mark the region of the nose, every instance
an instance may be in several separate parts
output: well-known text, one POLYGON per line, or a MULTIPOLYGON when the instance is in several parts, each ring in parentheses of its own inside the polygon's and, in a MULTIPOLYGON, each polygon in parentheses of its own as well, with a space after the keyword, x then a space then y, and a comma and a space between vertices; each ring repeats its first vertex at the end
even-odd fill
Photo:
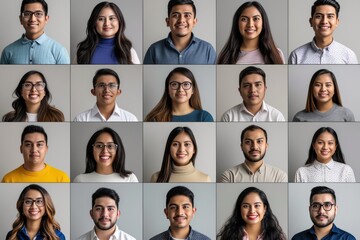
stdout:
POLYGON ((178 215, 183 215, 184 210, 182 209, 184 208, 181 207, 177 208, 177 212, 176 210, 177 214, 178 215))
POLYGON ((104 147, 101 152, 103 152, 101 153, 109 152, 109 151, 106 145, 104 145, 104 147))
POLYGON ((247 22, 247 26, 250 27, 254 25, 254 23, 253 19, 250 18, 247 22))

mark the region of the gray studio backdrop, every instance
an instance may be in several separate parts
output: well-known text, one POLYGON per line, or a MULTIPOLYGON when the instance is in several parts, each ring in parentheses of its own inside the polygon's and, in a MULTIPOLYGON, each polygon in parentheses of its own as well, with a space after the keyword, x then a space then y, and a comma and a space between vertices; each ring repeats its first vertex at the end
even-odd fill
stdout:
MULTIPOLYGON (((142 0, 112 0, 119 7, 124 17, 126 26, 125 32, 125 36, 132 42, 133 47, 137 53, 137 54, 142 64, 142 27, 143 29, 142 20, 142 0)), ((71 58, 72 64, 76 55, 77 45, 86 38, 86 29, 89 18, 93 9, 98 3, 103 2, 100 0, 71 0, 71 58)))
POLYGON ((201 100, 202 108, 210 113, 216 122, 216 66, 212 65, 187 65, 183 66, 173 65, 153 65, 149 66, 145 65, 143 66, 144 76, 144 106, 143 104, 144 112, 144 118, 156 105, 160 100, 164 92, 166 78, 170 72, 174 69, 178 67, 185 67, 189 69, 193 74, 197 82, 201 100))
MULTIPOLYGON (((45 27, 45 34, 59 43, 66 48, 68 53, 70 54, 70 0, 64 0, 60 1, 56 0, 46 0, 48 6, 48 10, 49 20, 45 27)), ((2 34, 0 42, 0 51, 2 51, 6 46, 15 41, 19 39, 25 31, 19 20, 21 1, 2 0, 4 1, 0 1, 0 9, 3 9, 0 19, 0 29, 7 34, 2 34)))
MULTIPOLYGON (((50 196, 53 202, 56 212, 55 216, 55 220, 59 223, 61 228, 61 232, 65 235, 66 239, 70 239, 70 225, 71 227, 70 218, 70 184, 65 184, 61 183, 57 184, 41 183, 39 185, 46 189, 50 196)), ((12 229, 12 225, 15 220, 17 216, 18 212, 16 208, 16 203, 19 197, 21 192, 24 188, 30 184, 24 183, 14 183, 10 184, 4 183, 0 183, 0 192, 4 196, 1 202, 0 208, 1 214, 0 235, 0 239, 5 239, 7 233, 12 229)))
POLYGON ((97 70, 104 68, 109 68, 117 72, 120 78, 120 88, 122 92, 117 98, 116 100, 119 107, 132 113, 136 116, 139 121, 142 121, 142 66, 138 65, 71 65, 71 120, 73 120, 78 114, 94 107, 96 100, 96 96, 92 95, 91 90, 93 87, 92 80, 97 70))
POLYGON ((333 72, 337 80, 338 85, 342 101, 344 107, 349 108, 354 114, 356 122, 360 120, 360 113, 359 102, 360 98, 358 92, 359 87, 360 89, 360 82, 356 76, 360 76, 360 69, 358 65, 310 65, 289 65, 289 121, 292 121, 295 114, 299 111, 305 109, 308 91, 308 87, 312 77, 315 72, 321 69, 327 69, 333 72))
POLYGON ((78 175, 85 172, 86 164, 86 147, 89 140, 94 133, 104 127, 109 127, 116 131, 119 135, 123 143, 125 150, 125 169, 134 172, 140 183, 142 180, 142 123, 75 123, 71 123, 71 181, 78 175))
POLYGON ((198 148, 195 164, 196 169, 209 175, 212 182, 216 182, 216 140, 215 123, 144 123, 143 126, 144 158, 144 182, 149 182, 152 174, 160 170, 167 139, 170 133, 175 127, 182 126, 188 126, 192 131, 196 140, 198 148))
POLYGON ((12 95, 15 90, 22 77, 29 71, 35 70, 41 72, 45 77, 48 84, 47 86, 52 96, 52 101, 51 99, 50 105, 54 106, 58 109, 63 112, 66 121, 70 121, 70 66, 66 65, 60 65, 56 66, 52 65, 0 65, 0 74, 2 78, 3 83, 0 89, 0 116, 1 118, 7 113, 14 110, 12 107, 12 102, 16 99, 16 95, 12 95))
MULTIPOLYGON (((239 65, 217 65, 217 121, 221 121, 221 117, 226 111, 234 106, 239 104, 243 101, 238 90, 239 84, 239 75, 242 70, 249 66, 239 65)), ((286 121, 288 116, 287 112, 288 110, 288 87, 287 66, 283 65, 276 65, 272 66, 266 65, 256 66, 260 68, 266 73, 266 81, 267 89, 265 95, 264 101, 277 109, 283 114, 286 121)))
POLYGON ((338 209, 337 210, 337 214, 334 221, 337 227, 351 233, 358 240, 360 236, 360 230, 356 222, 360 212, 358 207, 357 207, 360 196, 360 191, 358 184, 350 183, 320 183, 316 184, 304 183, 289 183, 289 204, 288 202, 289 210, 289 239, 299 232, 310 228, 313 224, 309 215, 309 200, 312 187, 321 186, 325 186, 331 188, 335 191, 338 209))
POLYGON ((144 184, 144 214, 143 212, 144 220, 144 239, 148 239, 160 233, 165 231, 169 228, 170 224, 164 213, 164 209, 166 206, 166 194, 172 187, 179 186, 184 186, 190 189, 194 194, 194 205, 197 209, 195 215, 190 224, 193 229, 208 236, 211 239, 216 239, 215 225, 216 223, 216 188, 215 184, 209 183, 195 183, 183 184, 181 183, 177 184, 173 183, 153 184, 144 184))
MULTIPOLYGON (((153 0, 149 1, 144 1, 144 41, 144 55, 152 43, 156 42, 167 37, 170 30, 166 25, 165 19, 167 18, 167 5, 168 1, 160 0, 153 0)), ((208 42, 216 49, 216 1, 214 0, 200 1, 202 0, 193 0, 196 7, 196 16, 198 21, 196 25, 194 26, 193 31, 196 37, 197 37, 208 42)))
MULTIPOLYGON (((264 0, 258 0, 264 8, 267 14, 269 21, 272 35, 276 45, 284 53, 285 62, 287 62, 287 53, 288 45, 287 41, 288 37, 288 0, 274 0, 270 1, 264 0)), ((217 5, 216 9, 217 15, 217 24, 216 28, 217 38, 217 45, 216 47, 218 55, 224 46, 227 40, 230 35, 232 23, 233 18, 236 11, 242 4, 246 2, 245 0, 237 0, 233 1, 217 1, 217 5)))
POLYGON ((357 183, 360 181, 360 163, 358 160, 358 142, 353 139, 357 139, 360 134, 360 125, 357 123, 323 122, 325 123, 320 122, 318 123, 314 122, 310 123, 308 122, 306 123, 289 123, 289 181, 294 182, 295 173, 298 168, 305 165, 306 160, 308 156, 308 152, 310 147, 312 138, 315 132, 321 127, 331 127, 336 131, 343 154, 344 155, 346 164, 350 165, 354 171, 357 183))
POLYGON ((81 235, 93 229, 94 225, 90 215, 90 211, 92 207, 92 194, 98 189, 102 187, 110 188, 116 191, 120 198, 119 209, 121 213, 120 218, 116 221, 119 228, 137 239, 142 239, 142 184, 138 184, 124 183, 120 184, 112 183, 104 183, 100 184, 96 183, 71 183, 71 237, 68 239, 75 239, 81 235))
MULTIPOLYGON (((45 159, 45 163, 46 163, 65 172, 70 177, 70 124, 68 123, 37 123, 35 124, 43 127, 48 136, 48 150, 45 159)), ((21 138, 21 134, 24 128, 30 124, 24 123, 6 123, 0 124, 0 134, 7 137, 2 139, 0 146, 0 151, 2 152, 2 156, 4 160, 0 162, 0 174, 1 178, 7 173, 18 167, 24 163, 23 156, 20 152, 21 138)))
MULTIPOLYGON (((289 20, 288 18, 289 26, 289 54, 296 48, 313 40, 314 34, 312 27, 310 27, 309 19, 311 16, 311 7, 314 1, 312 0, 299 1, 295 0, 289 0, 289 20)), ((340 4, 339 20, 339 24, 334 33, 334 38, 336 41, 341 43, 353 50, 357 56, 359 61, 360 55, 360 47, 358 43, 358 40, 360 36, 360 32, 359 28, 354 27, 354 16, 357 16, 360 5, 360 1, 352 0, 346 1, 338 1, 340 4)))
POLYGON ((217 206, 216 210, 217 216, 217 233, 231 215, 235 207, 236 201, 239 195, 242 191, 248 187, 255 187, 265 192, 266 195, 273 213, 277 218, 282 229, 287 236, 288 232, 288 204, 287 200, 288 196, 288 189, 286 183, 238 183, 234 184, 218 183, 217 186, 217 206))
POLYGON ((240 138, 242 130, 248 126, 254 124, 263 128, 267 131, 268 141, 268 148, 264 160, 265 163, 279 168, 287 173, 288 167, 288 127, 287 123, 255 123, 247 122, 245 123, 217 123, 217 165, 216 170, 218 183, 220 180, 221 174, 226 170, 244 162, 245 159, 240 146, 240 138))

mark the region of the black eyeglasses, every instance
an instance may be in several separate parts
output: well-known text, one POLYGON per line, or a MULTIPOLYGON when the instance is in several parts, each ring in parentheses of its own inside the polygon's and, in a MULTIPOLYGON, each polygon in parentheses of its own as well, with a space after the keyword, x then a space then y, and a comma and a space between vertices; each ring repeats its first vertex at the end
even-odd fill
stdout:
POLYGON ((39 199, 25 199, 24 201, 24 205, 29 207, 33 205, 34 202, 38 207, 42 207, 44 204, 44 202, 42 198, 37 198, 39 199))
POLYGON ((29 11, 26 11, 22 13, 22 17, 26 19, 30 19, 33 15, 37 18, 39 19, 43 17, 46 14, 42 11, 37 11, 33 12, 29 11))
POLYGON ((334 204, 330 202, 324 202, 323 204, 319 203, 315 202, 317 203, 313 203, 310 205, 311 209, 311 210, 315 211, 319 211, 322 206, 325 211, 330 211, 335 204, 334 204))
POLYGON ((192 83, 188 81, 182 82, 173 81, 169 83, 169 85, 172 90, 176 90, 180 88, 181 85, 184 90, 188 90, 192 87, 192 83))
POLYGON ((43 82, 38 82, 34 84, 35 83, 28 82, 26 82, 22 84, 23 89, 27 90, 31 90, 34 86, 36 90, 44 90, 46 84, 43 82))
POLYGON ((104 143, 96 143, 92 145, 94 149, 98 151, 102 151, 106 147, 109 152, 113 152, 117 150, 118 145, 114 143, 102 144, 104 143))

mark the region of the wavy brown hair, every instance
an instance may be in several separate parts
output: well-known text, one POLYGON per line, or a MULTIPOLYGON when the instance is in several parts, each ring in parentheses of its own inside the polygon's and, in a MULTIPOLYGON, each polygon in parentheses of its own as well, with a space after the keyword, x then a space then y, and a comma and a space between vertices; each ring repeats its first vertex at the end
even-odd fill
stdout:
POLYGON ((35 190, 41 193, 44 201, 44 205, 45 211, 44 215, 42 216, 40 228, 39 230, 41 235, 44 239, 51 240, 56 240, 60 238, 56 234, 55 230, 61 230, 58 222, 54 218, 56 211, 51 198, 48 192, 42 187, 36 184, 31 184, 24 188, 20 195, 18 201, 17 199, 16 207, 18 211, 18 215, 12 226, 13 228, 9 234, 8 240, 17 240, 17 234, 26 224, 27 220, 23 212, 24 197, 29 190, 35 190))

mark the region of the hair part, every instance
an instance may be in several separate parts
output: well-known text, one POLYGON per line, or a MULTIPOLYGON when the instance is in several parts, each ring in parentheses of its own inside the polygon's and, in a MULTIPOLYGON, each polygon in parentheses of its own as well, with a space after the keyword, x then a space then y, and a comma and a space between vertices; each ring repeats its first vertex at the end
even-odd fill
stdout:
POLYGON ((35 3, 40 3, 42 6, 45 13, 45 16, 48 15, 48 6, 46 2, 47 1, 41 0, 23 0, 21 4, 20 12, 20 16, 24 11, 25 9, 25 5, 35 3))
POLYGON ((94 208, 96 199, 103 197, 108 197, 114 200, 117 208, 119 208, 120 197, 119 196, 115 190, 109 188, 105 188, 104 187, 97 189, 92 195, 92 208, 93 206, 94 208))
POLYGON ((261 76, 264 82, 265 87, 266 85, 266 75, 264 71, 260 68, 258 68, 254 66, 249 66, 241 71, 239 75, 239 87, 241 87, 241 84, 244 78, 249 75, 253 74, 257 74, 261 76))
POLYGON ((168 205, 172 197, 180 195, 187 197, 190 201, 192 205, 193 208, 194 206, 194 194, 191 190, 184 186, 177 186, 172 188, 167 192, 166 199, 166 207, 168 207, 168 205))
POLYGON ((120 78, 118 74, 113 70, 108 68, 105 68, 97 70, 93 78, 93 88, 95 88, 97 81, 100 77, 106 75, 110 75, 114 77, 115 77, 116 80, 118 85, 118 90, 120 87, 120 78))
POLYGON ((336 14, 336 18, 338 18, 340 10, 340 4, 335 0, 316 0, 313 4, 311 8, 311 17, 313 17, 316 11, 316 7, 324 5, 329 5, 335 8, 336 14))
POLYGON ((194 13, 194 19, 196 16, 196 8, 194 2, 191 0, 170 0, 168 3, 168 17, 170 17, 170 13, 171 13, 173 7, 177 5, 191 5, 192 8, 194 13))
POLYGON ((255 125, 251 125, 249 126, 244 129, 243 130, 241 133, 241 139, 240 137, 241 143, 244 141, 245 134, 249 131, 261 130, 264 134, 266 142, 267 142, 267 133, 265 129, 259 126, 255 125))
POLYGON ((333 198, 335 205, 336 203, 336 198, 335 191, 332 189, 325 186, 318 186, 316 187, 315 187, 311 189, 310 200, 310 204, 312 204, 312 199, 314 195, 321 194, 331 194, 333 198))

